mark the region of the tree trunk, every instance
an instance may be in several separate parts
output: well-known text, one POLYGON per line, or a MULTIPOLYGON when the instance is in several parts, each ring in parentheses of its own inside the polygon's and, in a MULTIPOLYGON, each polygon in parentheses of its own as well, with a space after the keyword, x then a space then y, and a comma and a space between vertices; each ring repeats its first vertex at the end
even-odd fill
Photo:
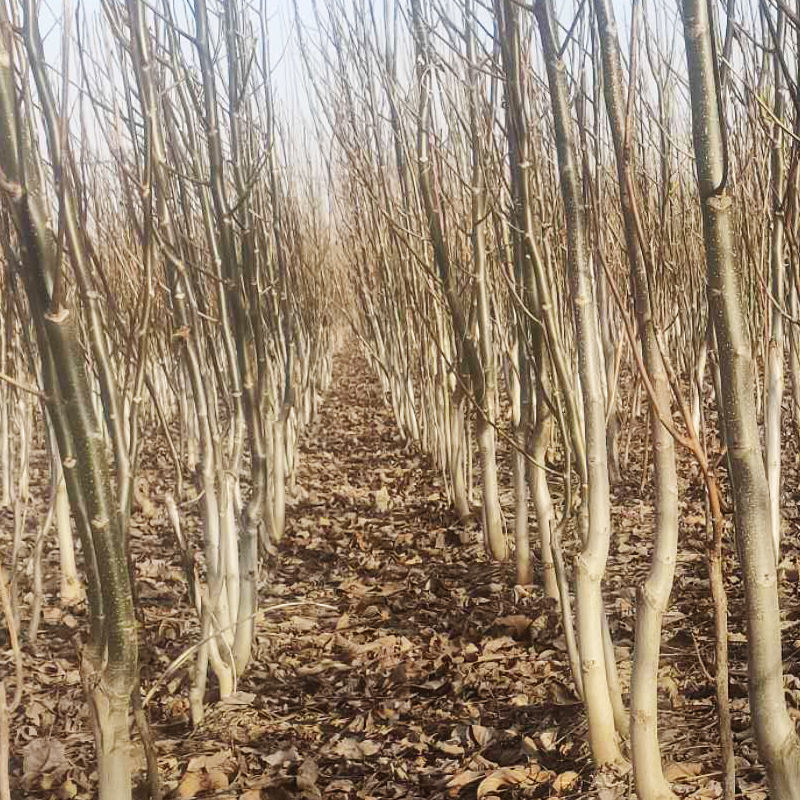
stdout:
POLYGON ((565 209, 568 253, 567 268, 572 296, 580 381, 582 387, 588 482, 583 494, 583 503, 588 515, 588 525, 582 550, 576 562, 577 625, 585 703, 589 724, 589 739, 595 763, 599 766, 621 761, 609 684, 606 672, 603 627, 600 622, 604 613, 601 585, 607 559, 611 532, 609 480, 606 445, 606 412, 602 386, 603 367, 597 310, 593 290, 582 193, 579 185, 577 164, 563 63, 554 37, 552 8, 548 0, 538 0, 535 11, 542 42, 554 119, 561 192, 565 209))
MULTIPOLYGON (((638 591, 634 659, 631 686, 631 744, 637 792, 642 800, 662 800, 673 795, 663 775, 657 728, 657 685, 662 621, 673 582, 678 542, 678 501, 677 476, 673 438, 654 411, 650 413, 655 485, 655 515, 654 548, 648 577, 638 591)), ((671 406, 671 393, 656 334, 645 256, 640 250, 636 226, 633 186, 629 171, 630 148, 625 136, 630 137, 633 119, 626 119, 624 82, 614 13, 610 0, 595 0, 595 9, 602 53, 604 94, 617 163, 620 198, 625 229, 625 240, 633 287, 637 320, 644 362, 659 407, 667 414, 671 406)))
POLYGON ((772 535, 769 488, 761 451, 755 404, 755 370, 748 327, 744 313, 733 239, 732 200, 726 191, 727 161, 725 121, 719 117, 718 87, 707 4, 702 0, 683 0, 683 17, 692 111, 694 145, 702 210, 708 282, 708 301, 717 337, 722 406, 732 487, 737 545, 743 568, 747 616, 750 705, 758 751, 766 769, 771 797, 775 800, 795 800, 800 797, 800 742, 785 705, 776 566, 772 535))
MULTIPOLYGON (((780 502, 781 478, 781 437, 782 405, 784 389, 784 335, 783 310, 785 303, 784 229, 785 175, 783 152, 783 132, 780 122, 773 123, 770 159, 770 193, 771 197, 770 286, 772 301, 767 303, 771 319, 769 340, 767 344, 765 422, 765 449, 767 477, 770 495, 770 519, 776 563, 780 562, 781 520, 780 502)), ((775 87, 774 120, 783 120, 783 100, 782 73, 779 58, 776 54, 773 58, 773 70, 775 87)), ((784 33, 784 15, 779 11, 777 30, 778 47, 783 47, 784 33)))
MULTIPOLYGON (((21 251, 22 276, 37 336, 48 412, 55 432, 71 506, 82 541, 89 585, 90 641, 83 654, 83 666, 90 679, 87 695, 94 712, 101 800, 124 800, 131 797, 128 722, 129 699, 137 680, 137 641, 132 588, 126 555, 123 506, 112 485, 102 424, 93 411, 92 386, 87 372, 75 313, 64 306, 56 290, 62 267, 57 258, 56 242, 47 225, 46 195, 36 181, 39 156, 26 138, 26 133, 37 121, 18 118, 24 106, 20 101, 11 67, 13 43, 4 4, 0 4, 0 169, 4 176, 3 200, 16 229, 21 251)), ((53 142, 52 98, 45 76, 34 6, 26 3, 24 27, 28 60, 36 77, 51 146, 53 142)), ((84 255, 80 239, 71 239, 70 255, 75 264, 84 255)), ((110 399, 114 386, 105 384, 105 410, 117 409, 110 399)), ((60 148, 51 147, 50 158, 55 163, 61 156, 60 148)), ((122 419, 112 419, 109 424, 120 430, 122 419)), ((69 192, 65 190, 65 208, 72 206, 69 192)), ((114 437, 115 447, 125 444, 114 437)), ((102 355, 104 343, 94 355, 102 355)))

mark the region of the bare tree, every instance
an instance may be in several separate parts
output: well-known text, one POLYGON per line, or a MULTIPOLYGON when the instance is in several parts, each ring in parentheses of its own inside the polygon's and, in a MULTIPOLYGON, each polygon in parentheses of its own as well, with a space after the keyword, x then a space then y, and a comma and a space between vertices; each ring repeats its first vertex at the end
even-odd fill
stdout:
POLYGON ((750 338, 736 265, 732 223, 733 202, 727 188, 729 167, 726 122, 721 113, 719 68, 707 4, 698 0, 683 0, 683 17, 692 111, 694 145, 703 222, 708 280, 708 301, 717 339, 722 388, 721 396, 733 494, 737 544, 744 571, 747 612, 749 681, 751 710, 759 753, 767 770, 771 796, 781 799, 800 797, 800 743, 786 708, 783 692, 780 623, 769 487, 761 452, 755 409, 754 370, 750 338))

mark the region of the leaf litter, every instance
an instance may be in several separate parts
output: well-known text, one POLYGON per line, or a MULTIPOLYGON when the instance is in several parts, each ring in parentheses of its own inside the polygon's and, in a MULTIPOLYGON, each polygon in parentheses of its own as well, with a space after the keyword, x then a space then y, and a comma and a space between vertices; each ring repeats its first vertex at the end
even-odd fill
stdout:
MULTIPOLYGON (((187 590, 184 570, 161 499, 172 488, 166 445, 154 430, 143 456, 143 491, 153 503, 135 510, 130 542, 142 609, 142 678, 167 795, 176 798, 385 798, 596 797, 606 800, 631 796, 631 772, 596 772, 591 768, 582 707, 574 692, 559 614, 537 587, 513 587, 513 565, 488 562, 477 529, 459 523, 447 505, 445 487, 428 459, 402 441, 362 359, 337 357, 335 381, 316 422, 302 437, 296 486, 289 493, 285 542, 260 579, 261 611, 253 660, 234 695, 221 702, 211 692, 206 719, 196 730, 190 726, 187 700, 190 659, 171 674, 166 670, 198 639, 198 624, 187 590)), ((93 744, 78 672, 74 636, 86 627, 85 605, 58 608, 57 552, 52 547, 45 557, 46 593, 42 629, 36 648, 25 645, 26 697, 11 719, 13 797, 89 798, 95 783, 93 744)), ((680 796, 720 797, 713 686, 704 673, 713 663, 711 611, 703 562, 702 497, 693 485, 684 491, 684 528, 672 606, 665 617, 659 685, 660 731, 666 773, 680 796)), ((614 536, 605 593, 624 691, 630 682, 636 586, 647 573, 652 512, 649 497, 639 498, 639 477, 632 468, 630 481, 614 488, 614 536)), ((727 571, 731 617, 731 694, 740 791, 753 800, 767 797, 749 722, 741 586, 730 558, 727 571)), ((782 565, 788 700, 800 709, 800 607, 795 597, 800 565, 796 501, 787 505, 786 555, 782 565)), ((32 457, 32 507, 41 515, 47 484, 47 458, 41 445, 32 457)), ((189 503, 184 521, 187 536, 199 546, 203 536, 196 509, 189 503)), ((11 673, 11 655, 5 632, 0 632, 0 674, 11 673)), ((0 541, 6 544, 10 512, 0 509, 0 541)), ((140 780, 145 762, 135 741, 131 755, 140 780)), ((25 547, 35 539, 36 512, 28 515, 25 547)), ((505 485, 510 485, 508 453, 500 464, 505 485)), ((788 465, 786 480, 797 482, 797 462, 788 465)), ((509 520, 513 517, 513 497, 502 496, 509 520)))

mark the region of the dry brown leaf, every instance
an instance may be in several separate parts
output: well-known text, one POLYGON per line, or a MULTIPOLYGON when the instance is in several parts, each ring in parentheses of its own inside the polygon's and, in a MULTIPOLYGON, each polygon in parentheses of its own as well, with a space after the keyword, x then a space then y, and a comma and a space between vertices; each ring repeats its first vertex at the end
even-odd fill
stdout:
POLYGON ((555 748, 558 735, 558 731, 555 727, 544 731, 539 736, 539 741, 543 749, 548 752, 554 750, 555 748))
POLYGON ((293 763, 300 759, 297 749, 293 746, 276 751, 263 759, 270 767, 279 767, 286 763, 293 763))
POLYGON ((360 742, 353 738, 348 737, 337 742, 332 751, 341 757, 353 760, 362 760, 366 757, 373 755, 381 749, 381 745, 375 741, 365 740, 360 742))
POLYGON ((349 795, 354 789, 354 784, 352 781, 345 779, 337 779, 332 781, 325 786, 325 794, 342 793, 349 795))
POLYGON ((482 780, 477 789, 477 797, 479 799, 495 795, 501 788, 518 785, 528 781, 535 777, 538 772, 538 766, 532 764, 531 767, 506 767, 499 769, 493 771, 482 780))
POLYGON ((597 800, 620 800, 624 797, 628 797, 628 788, 627 781, 620 780, 616 775, 611 772, 605 772, 595 775, 594 786, 597 792, 597 800))
POLYGON ((456 756, 464 754, 464 749, 460 744, 452 742, 437 742, 435 745, 437 749, 446 754, 456 756))
POLYGON ((451 795, 457 796, 462 788, 483 778, 487 774, 483 771, 473 770, 465 770, 451 777, 445 785, 451 795))
POLYGON ((79 790, 75 782, 68 778, 60 787, 57 794, 59 800, 71 800, 77 796, 79 790))
POLYGON ((229 782, 228 776, 222 771, 218 769, 214 769, 205 773, 205 781, 207 790, 215 791, 228 788, 229 782))
POLYGON ((198 772, 187 772, 179 784, 175 792, 175 796, 181 800, 189 800, 195 797, 198 793, 204 789, 204 782, 202 773, 198 772))
POLYGON ((227 762, 234 763, 233 755, 231 749, 225 748, 210 754, 205 754, 194 757, 190 759, 186 769, 187 772, 195 772, 203 770, 210 771, 216 770, 220 768, 227 762))
POLYGON ((320 791, 316 784, 319 774, 319 769, 317 764, 312 758, 308 757, 302 763, 298 771, 296 778, 297 789, 302 792, 305 797, 316 798, 321 796, 320 791))
POLYGON ((206 764, 206 755, 201 755, 190 758, 186 768, 186 772, 198 772, 205 768, 206 764))
POLYGON ((362 752, 365 756, 369 756, 373 755, 377 753, 381 750, 381 746, 379 742, 374 741, 370 740, 364 740, 359 745, 362 752))
POLYGON ((484 645, 483 651, 485 655, 493 654, 502 649, 515 647, 517 644, 513 638, 508 636, 502 636, 487 641, 484 645))
POLYGON ((673 708, 677 708, 683 705, 683 700, 676 680, 672 677, 668 675, 661 675, 658 679, 658 688, 666 693, 673 708))
POLYGON ((530 627, 532 622, 530 618, 521 614, 505 616, 496 619, 496 626, 511 630, 514 636, 519 637, 524 636, 530 627))
POLYGON ((688 795, 689 798, 697 798, 700 800, 719 800, 723 795, 722 785, 719 781, 709 780, 707 784, 688 795))
POLYGON ((335 626, 335 630, 340 630, 344 629, 348 627, 350 623, 350 615, 345 611, 338 619, 335 626))
POLYGON ((389 510, 390 504, 390 498, 388 490, 386 487, 382 487, 381 489, 375 492, 375 506, 380 513, 385 513, 389 510))
POLYGON ((579 778, 579 774, 571 769, 558 775, 553 782, 553 790, 559 793, 570 790, 577 782, 579 778))
POLYGON ((482 747, 484 747, 490 743, 494 738, 495 734, 495 729, 475 724, 470 726, 469 731, 476 744, 482 747))
POLYGON ((352 760, 359 760, 363 759, 363 754, 359 746, 359 742, 352 738, 345 738, 336 743, 333 749, 334 754, 352 760))
POLYGON ((25 780, 43 773, 55 772, 67 766, 65 749, 63 743, 53 738, 38 738, 29 742, 23 749, 23 775, 25 780))
POLYGON ((200 771, 187 771, 176 789, 175 796, 181 800, 188 800, 202 792, 223 790, 228 788, 229 784, 228 776, 221 769, 212 769, 208 771, 204 769, 200 771))
MULTIPOLYGON (((220 700, 220 705, 227 707, 240 707, 252 705, 256 697, 255 693, 243 691, 237 691, 220 700)), ((230 755, 230 751, 226 752, 230 755)))
POLYGON ((688 778, 695 777, 701 774, 703 768, 701 762, 671 762, 664 767, 664 776, 666 780, 670 782, 682 780, 688 778))

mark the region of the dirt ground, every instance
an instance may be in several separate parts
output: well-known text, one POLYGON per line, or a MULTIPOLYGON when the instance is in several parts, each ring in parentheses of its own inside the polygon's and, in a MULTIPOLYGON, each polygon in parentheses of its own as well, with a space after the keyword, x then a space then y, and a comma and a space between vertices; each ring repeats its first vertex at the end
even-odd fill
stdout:
MULTIPOLYGON (((288 503, 286 539, 261 580, 261 604, 254 657, 234 696, 220 703, 210 678, 206 720, 193 730, 188 714, 188 663, 171 673, 168 666, 197 641, 198 625, 162 497, 173 481, 169 458, 157 435, 149 436, 143 467, 155 512, 134 514, 131 543, 144 622, 141 634, 142 679, 167 796, 231 798, 343 798, 632 797, 631 771, 597 775, 590 766, 583 710, 573 691, 559 614, 537 587, 513 587, 513 565, 488 562, 476 527, 460 525, 449 509, 441 479, 425 456, 403 443, 364 361, 350 349, 337 357, 333 385, 313 426, 302 435, 296 488, 288 503)), ((713 681, 713 619, 703 554, 705 530, 697 472, 684 458, 681 547, 672 604, 664 624, 659 723, 667 772, 678 794, 699 797, 721 796, 713 681)), ((45 548, 46 600, 41 631, 35 647, 24 639, 25 697, 11 719, 12 795, 16 798, 85 798, 93 794, 93 749, 77 666, 77 639, 87 631, 84 608, 58 608, 57 553, 54 544, 45 548)), ((636 587, 646 573, 652 517, 648 484, 640 491, 645 419, 638 420, 626 481, 615 487, 614 538, 605 593, 624 691, 629 687, 636 587)), ((726 563, 730 608, 731 692, 740 794, 754 799, 767 797, 749 725, 741 590, 730 541, 726 563)), ((783 564, 787 698, 798 705, 798 533, 796 503, 797 470, 793 454, 786 454, 786 557, 783 564)), ((26 515, 26 547, 31 548, 47 502, 48 462, 40 449, 33 458, 33 496, 26 515)), ((202 538, 194 504, 182 508, 187 535, 200 547, 202 538)), ((0 632, 0 677, 14 673, 5 629, 0 632)), ((0 541, 7 555, 14 516, 0 510, 0 541)), ((30 576, 22 574, 16 582, 25 630, 30 576)), ((501 497, 511 526, 513 497, 507 489, 501 497)))

